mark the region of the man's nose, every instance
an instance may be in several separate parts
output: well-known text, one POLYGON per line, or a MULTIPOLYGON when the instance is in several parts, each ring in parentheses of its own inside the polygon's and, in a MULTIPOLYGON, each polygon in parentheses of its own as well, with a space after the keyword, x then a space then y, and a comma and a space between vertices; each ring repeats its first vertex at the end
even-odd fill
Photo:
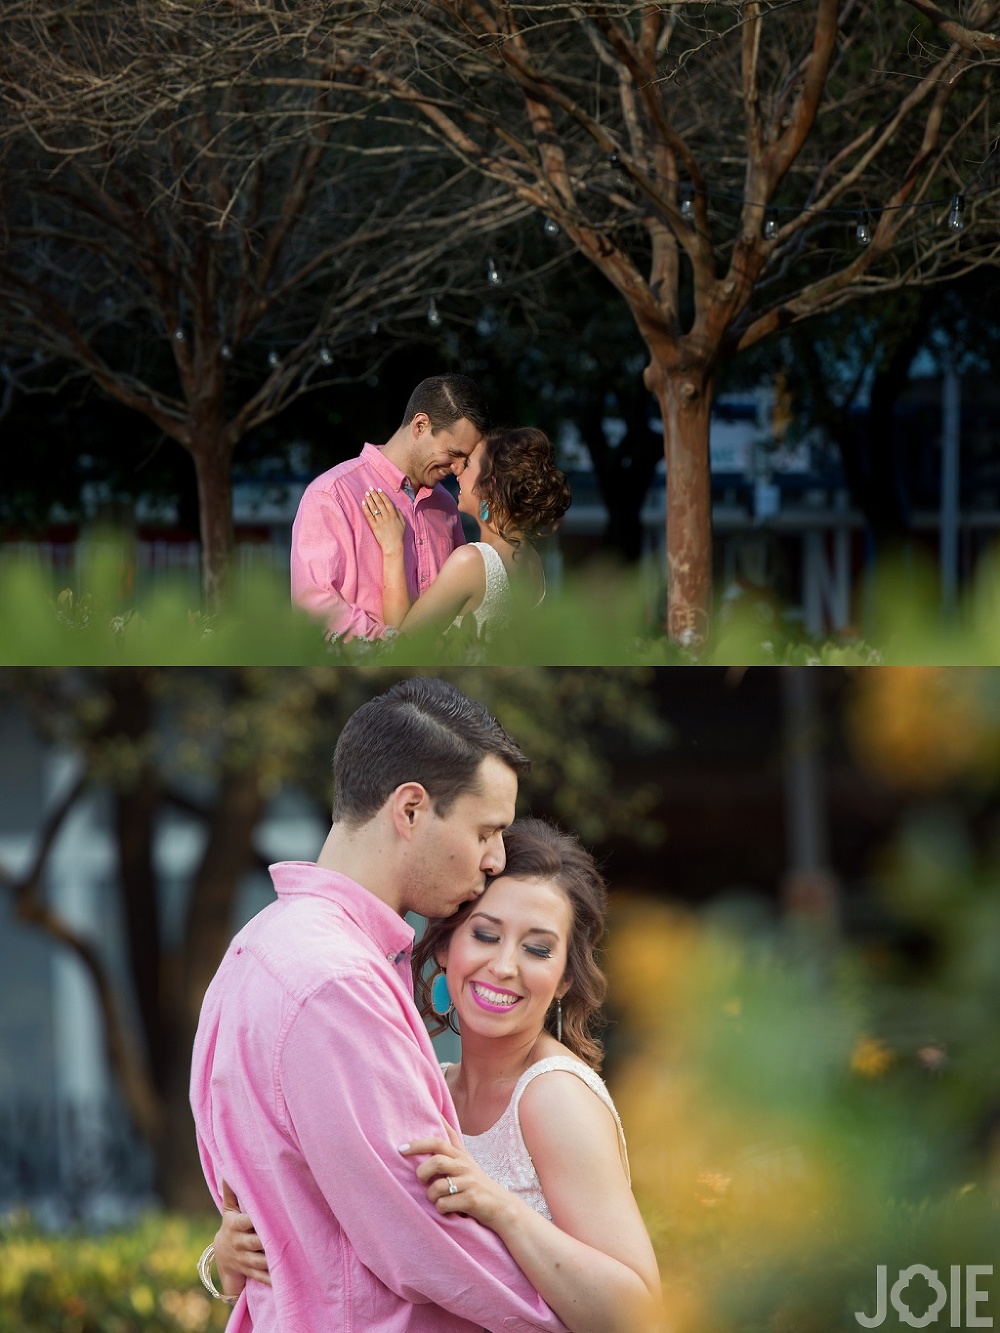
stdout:
POLYGON ((505 867, 506 861, 506 855, 502 835, 497 834, 489 840, 481 868, 487 873, 493 876, 499 875, 505 867))

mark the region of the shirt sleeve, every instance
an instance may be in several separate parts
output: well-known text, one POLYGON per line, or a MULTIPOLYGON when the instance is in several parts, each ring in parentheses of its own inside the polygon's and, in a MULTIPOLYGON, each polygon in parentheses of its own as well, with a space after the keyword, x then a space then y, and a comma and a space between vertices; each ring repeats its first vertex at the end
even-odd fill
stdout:
POLYGON ((351 637, 358 636, 376 640, 384 636, 386 626, 361 607, 350 603, 341 591, 345 582, 347 553, 354 550, 354 534, 341 505, 331 493, 320 490, 307 489, 300 502, 293 525, 290 564, 292 601, 325 624, 328 632, 351 637))
POLYGON ((472 1219, 455 1215, 444 1218, 429 1204, 414 1171, 419 1160, 401 1156, 397 1146, 420 1136, 445 1136, 444 1123, 451 1110, 441 1072, 421 1046, 397 995, 378 977, 352 975, 348 981, 332 981, 310 998, 290 1027, 279 1059, 280 1098, 290 1132, 359 1261, 402 1299, 415 1303, 431 1302, 486 1329, 522 1328, 556 1331, 564 1327, 521 1272, 498 1236, 472 1219))

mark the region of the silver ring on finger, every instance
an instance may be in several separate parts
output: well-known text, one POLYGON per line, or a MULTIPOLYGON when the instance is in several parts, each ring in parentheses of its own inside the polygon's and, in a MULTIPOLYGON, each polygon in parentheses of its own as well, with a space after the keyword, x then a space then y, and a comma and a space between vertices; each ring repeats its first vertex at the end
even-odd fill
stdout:
POLYGON ((450 1177, 446 1177, 448 1185, 448 1194, 453 1195, 458 1194, 459 1190, 450 1177))

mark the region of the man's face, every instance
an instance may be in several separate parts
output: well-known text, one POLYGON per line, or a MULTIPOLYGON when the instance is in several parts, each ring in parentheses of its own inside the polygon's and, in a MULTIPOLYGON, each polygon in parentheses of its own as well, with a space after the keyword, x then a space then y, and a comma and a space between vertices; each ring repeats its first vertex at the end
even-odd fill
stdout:
POLYGON ((485 888, 486 876, 500 874, 506 861, 502 834, 514 819, 517 790, 517 775, 496 756, 486 755, 477 770, 477 790, 465 792, 454 801, 444 817, 433 812, 417 826, 409 850, 402 908, 433 919, 452 915, 463 902, 479 897, 485 888))
POLYGON ((422 487, 432 488, 450 474, 460 476, 469 458, 482 439, 480 432, 467 418, 461 418, 451 428, 442 428, 435 432, 425 414, 418 413, 411 424, 414 435, 407 475, 414 489, 422 487))

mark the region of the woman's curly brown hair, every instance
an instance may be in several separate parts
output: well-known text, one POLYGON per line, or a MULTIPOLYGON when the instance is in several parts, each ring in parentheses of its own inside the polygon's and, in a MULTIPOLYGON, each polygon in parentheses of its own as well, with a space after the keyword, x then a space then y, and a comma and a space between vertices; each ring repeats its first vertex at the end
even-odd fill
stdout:
POLYGON ((485 437, 476 494, 487 504, 492 519, 501 537, 516 545, 519 539, 545 535, 554 529, 571 503, 571 492, 564 473, 557 467, 554 447, 543 431, 533 427, 492 429, 485 437))
MULTIPOLYGON (((604 932, 608 889, 593 857, 577 838, 540 819, 523 818, 516 820, 505 833, 506 867, 497 878, 539 879, 552 882, 567 896, 572 910, 572 925, 567 950, 567 972, 571 984, 562 999, 562 1041, 575 1055, 596 1070, 600 1068, 603 1051, 593 1032, 602 1022, 600 1011, 608 986, 597 959, 597 945, 604 932)), ((434 1036, 449 1025, 434 1012, 431 1002, 431 974, 436 968, 437 955, 445 951, 453 932, 477 907, 474 899, 450 917, 430 921, 412 956, 416 1002, 434 1036)), ((545 1020, 546 1031, 556 1033, 556 1007, 553 1003, 545 1020)))

